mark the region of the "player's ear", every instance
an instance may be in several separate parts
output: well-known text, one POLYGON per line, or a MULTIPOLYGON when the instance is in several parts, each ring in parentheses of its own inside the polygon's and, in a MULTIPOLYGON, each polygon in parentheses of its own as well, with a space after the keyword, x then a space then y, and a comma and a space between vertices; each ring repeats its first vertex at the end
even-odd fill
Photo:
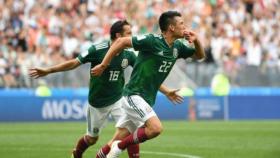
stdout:
POLYGON ((175 31, 175 26, 171 24, 170 23, 169 28, 172 32, 175 31))
POLYGON ((116 33, 116 38, 118 38, 122 37, 122 34, 120 33, 116 33))

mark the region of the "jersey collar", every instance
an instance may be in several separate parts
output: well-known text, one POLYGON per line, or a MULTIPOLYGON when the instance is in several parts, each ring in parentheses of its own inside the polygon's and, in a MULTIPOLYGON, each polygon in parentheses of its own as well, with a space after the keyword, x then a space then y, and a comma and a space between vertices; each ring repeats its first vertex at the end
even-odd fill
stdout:
POLYGON ((164 34, 161 34, 162 40, 163 38, 164 43, 167 47, 171 49, 173 46, 174 45, 170 46, 169 46, 166 40, 163 35, 164 34))

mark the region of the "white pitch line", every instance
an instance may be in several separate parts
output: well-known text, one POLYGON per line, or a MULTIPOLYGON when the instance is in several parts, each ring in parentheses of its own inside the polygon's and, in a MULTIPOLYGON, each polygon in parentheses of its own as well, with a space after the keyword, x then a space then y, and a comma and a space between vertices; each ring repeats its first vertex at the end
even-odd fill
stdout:
POLYGON ((157 155, 172 156, 186 158, 200 158, 202 157, 191 155, 177 153, 173 153, 161 152, 145 151, 140 151, 140 153, 147 154, 157 155))
MULTIPOLYGON (((198 156, 185 154, 175 153, 159 152, 148 151, 140 151, 140 155, 141 153, 145 154, 156 155, 171 156, 185 158, 203 158, 198 156)), ((11 150, 22 151, 34 151, 34 148, 28 147, 22 147, 13 149, 11 150)), ((65 151, 65 149, 57 148, 55 149, 50 150, 52 151, 65 151)), ((41 150, 41 148, 36 150, 44 151, 42 150, 48 150, 49 152, 49 149, 42 148, 41 150)), ((1 149, 3 149, 2 147, 1 149)))

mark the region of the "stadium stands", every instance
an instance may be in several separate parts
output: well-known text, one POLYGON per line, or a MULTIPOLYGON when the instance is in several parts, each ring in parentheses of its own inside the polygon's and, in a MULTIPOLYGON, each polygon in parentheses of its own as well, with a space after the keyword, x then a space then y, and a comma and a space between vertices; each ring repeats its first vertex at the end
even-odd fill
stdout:
MULTIPOLYGON (((280 86, 279 78, 280 60, 280 14, 279 10, 280 2, 276 0, 260 0, 256 1, 248 0, 207 0, 201 1, 179 0, 147 0, 143 1, 127 0, 125 4, 123 0, 107 0, 103 1, 97 0, 26 0, 22 1, 14 0, 0 1, 0 87, 36 87, 38 83, 30 79, 27 73, 28 67, 52 65, 74 57, 79 53, 86 50, 91 43, 101 41, 109 37, 109 27, 115 19, 126 18, 132 23, 134 34, 143 34, 149 31, 159 33, 157 22, 158 17, 161 12, 167 10, 177 10, 183 13, 185 20, 191 28, 198 32, 207 52, 208 59, 202 64, 179 62, 180 73, 187 76, 199 87, 204 86, 209 86, 211 79, 218 69, 222 69, 229 78, 232 86, 280 86)), ((47 78, 50 87, 75 87, 88 85, 79 78, 88 78, 88 68, 80 68, 82 69, 69 73, 57 74, 47 78)))

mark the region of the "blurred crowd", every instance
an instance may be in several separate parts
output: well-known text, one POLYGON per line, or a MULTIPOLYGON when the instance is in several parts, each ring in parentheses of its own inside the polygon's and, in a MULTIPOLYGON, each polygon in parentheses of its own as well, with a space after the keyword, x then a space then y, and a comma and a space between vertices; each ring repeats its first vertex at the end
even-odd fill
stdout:
MULTIPOLYGON (((30 87, 34 86, 28 75, 28 68, 36 66, 41 67, 53 65, 75 57, 81 52, 85 51, 92 43, 96 43, 109 38, 109 30, 112 23, 118 19, 127 19, 132 25, 133 34, 144 34, 149 32, 160 33, 158 25, 158 17, 163 11, 174 10, 181 12, 187 25, 198 33, 205 47, 207 54, 207 58, 204 62, 204 65, 214 65, 214 72, 218 69, 227 74, 232 84, 238 86, 240 73, 244 68, 248 69, 248 73, 256 71, 266 77, 267 85, 277 82, 280 66, 280 0, 0 0, 0 87, 30 87)), ((202 68, 198 73, 207 74, 202 68)))

